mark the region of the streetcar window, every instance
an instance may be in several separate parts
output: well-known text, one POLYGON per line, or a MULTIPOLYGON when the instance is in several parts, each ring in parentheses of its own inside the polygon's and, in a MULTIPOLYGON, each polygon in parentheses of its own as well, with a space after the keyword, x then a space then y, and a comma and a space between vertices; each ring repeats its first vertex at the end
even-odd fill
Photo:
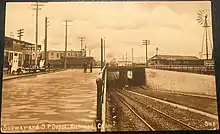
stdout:
POLYGON ((18 56, 18 54, 16 53, 14 53, 14 56, 18 56))

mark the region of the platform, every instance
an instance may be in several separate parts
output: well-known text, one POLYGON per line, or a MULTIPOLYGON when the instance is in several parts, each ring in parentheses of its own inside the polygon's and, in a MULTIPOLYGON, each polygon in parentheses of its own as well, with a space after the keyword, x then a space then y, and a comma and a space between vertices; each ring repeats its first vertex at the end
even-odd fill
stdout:
POLYGON ((20 132, 24 131, 29 132, 29 131, 34 132, 69 131, 74 132, 87 131, 96 131, 95 123, 96 115, 96 94, 97 90, 95 81, 99 73, 100 69, 93 70, 93 73, 83 73, 83 69, 73 69, 60 72, 57 72, 49 74, 45 74, 34 77, 22 79, 16 79, 4 82, 3 81, 3 85, 2 126, 2 132, 20 132))

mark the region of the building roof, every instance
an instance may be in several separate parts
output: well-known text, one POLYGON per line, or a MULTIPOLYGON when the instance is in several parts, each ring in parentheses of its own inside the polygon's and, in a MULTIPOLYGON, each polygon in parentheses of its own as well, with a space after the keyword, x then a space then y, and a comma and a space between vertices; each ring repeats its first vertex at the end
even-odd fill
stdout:
POLYGON ((157 59, 162 60, 199 60, 199 58, 195 56, 187 56, 173 55, 156 55, 152 57, 151 56, 150 60, 159 60, 157 59))
POLYGON ((25 44, 31 45, 35 45, 35 44, 24 41, 23 41, 13 38, 5 36, 6 41, 7 40, 11 40, 25 44))
MULTIPOLYGON (((59 52, 64 53, 66 51, 62 50, 64 51, 60 50, 49 50, 46 52, 59 52)), ((69 50, 66 52, 76 52, 81 53, 83 51, 77 50, 79 51, 75 50, 69 50)), ((43 52, 45 51, 40 51, 43 52)))

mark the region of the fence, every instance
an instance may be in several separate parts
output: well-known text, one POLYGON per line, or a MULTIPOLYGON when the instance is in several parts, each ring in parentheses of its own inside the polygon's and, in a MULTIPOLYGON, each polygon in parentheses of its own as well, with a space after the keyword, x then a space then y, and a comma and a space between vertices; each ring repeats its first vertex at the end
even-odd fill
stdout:
POLYGON ((103 125, 103 103, 105 103, 104 100, 105 100, 105 96, 104 96, 106 91, 105 90, 106 80, 107 72, 106 72, 107 70, 106 69, 107 65, 105 65, 102 69, 100 73, 99 74, 98 78, 96 79, 97 89, 97 108, 96 123, 96 127, 98 132, 100 132, 103 125))
POLYGON ((197 64, 197 66, 189 65, 150 65, 149 68, 151 68, 163 70, 175 71, 182 72, 187 72, 201 74, 211 75, 215 75, 215 71, 214 66, 206 66, 202 65, 198 66, 197 64))

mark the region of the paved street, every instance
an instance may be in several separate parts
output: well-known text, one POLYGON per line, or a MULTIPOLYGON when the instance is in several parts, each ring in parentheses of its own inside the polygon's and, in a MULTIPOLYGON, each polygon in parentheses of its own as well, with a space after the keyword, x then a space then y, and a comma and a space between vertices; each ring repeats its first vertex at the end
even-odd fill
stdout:
MULTIPOLYGON (((81 131, 92 131, 95 129, 96 107, 96 85, 95 80, 98 75, 99 69, 94 70, 93 73, 88 73, 84 74, 82 69, 76 69, 74 70, 69 70, 47 74, 40 75, 36 77, 26 78, 22 79, 18 79, 7 81, 3 83, 3 100, 2 119, 3 131, 12 130, 12 125, 32 125, 59 124, 84 125, 84 128, 75 128, 81 131)), ((41 127, 41 130, 33 129, 33 131, 44 131, 45 127, 41 127)), ((48 126, 48 131, 52 131, 48 126)), ((65 129, 60 131, 66 131, 65 129)))

